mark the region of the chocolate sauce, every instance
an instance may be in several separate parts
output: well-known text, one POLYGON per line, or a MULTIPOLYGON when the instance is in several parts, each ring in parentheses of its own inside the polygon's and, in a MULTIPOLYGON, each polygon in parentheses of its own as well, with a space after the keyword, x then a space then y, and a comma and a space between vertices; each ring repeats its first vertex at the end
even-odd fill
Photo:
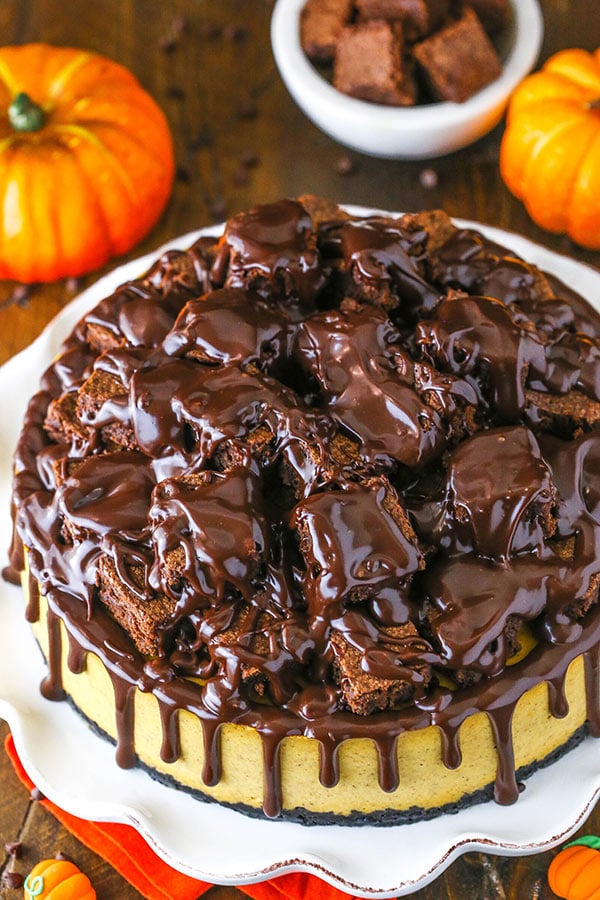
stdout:
POLYGON ((344 223, 337 232, 341 253, 358 284, 381 291, 383 287, 392 287, 401 299, 400 313, 403 318, 414 319, 415 315, 431 312, 440 298, 439 292, 426 282, 420 269, 418 248, 425 238, 423 231, 412 232, 393 220, 374 217, 344 223))
POLYGON ((51 699, 63 698, 61 658, 75 674, 83 670, 88 651, 96 654, 108 672, 115 696, 118 764, 135 765, 134 691, 153 692, 160 709, 162 760, 172 763, 180 754, 179 711, 188 710, 201 722, 204 749, 203 782, 215 786, 221 777, 220 730, 226 721, 251 726, 262 738, 266 816, 278 816, 282 807, 279 755, 283 738, 301 733, 320 741, 320 781, 326 787, 339 782, 339 749, 345 739, 368 737, 376 746, 380 788, 391 793, 398 787, 398 736, 433 725, 441 730, 441 761, 450 769, 461 765, 460 726, 473 713, 487 713, 499 756, 494 795, 501 804, 518 799, 511 723, 517 701, 536 684, 547 683, 551 716, 566 716, 565 676, 571 661, 583 656, 589 730, 600 737, 600 435, 592 420, 568 438, 551 424, 542 431, 528 411, 527 389, 585 404, 600 401, 599 317, 581 298, 472 231, 459 231, 429 255, 427 229, 389 219, 314 221, 301 203, 285 200, 232 218, 217 249, 211 240, 164 255, 145 278, 121 288, 82 320, 43 379, 41 391, 31 400, 15 457, 12 576, 30 564, 28 621, 40 618, 40 590, 47 599, 48 672, 41 689, 51 699), (513 661, 524 622, 538 641, 528 655, 513 661), (352 692, 378 691, 379 712, 352 705, 352 692), (66 397, 63 420, 45 423, 48 407, 66 397), (121 604, 121 626, 109 612, 108 594, 121 604), (90 382, 111 386, 84 404, 90 382), (156 649, 150 656, 139 651, 140 629, 156 649), (387 689, 403 699, 388 704, 387 689), (342 302, 341 284, 354 299, 342 302))

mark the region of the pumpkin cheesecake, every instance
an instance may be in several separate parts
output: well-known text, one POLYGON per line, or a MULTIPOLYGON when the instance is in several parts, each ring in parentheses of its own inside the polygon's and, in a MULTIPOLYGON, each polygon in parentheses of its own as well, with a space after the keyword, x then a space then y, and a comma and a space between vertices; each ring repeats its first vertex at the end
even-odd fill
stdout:
POLYGON ((398 823, 427 818, 493 797, 502 805, 516 802, 527 775, 566 752, 587 734, 600 735, 600 316, 581 296, 472 229, 457 228, 443 212, 356 217, 318 197, 269 203, 229 219, 220 238, 201 238, 189 250, 167 252, 145 275, 118 288, 78 322, 30 402, 15 458, 12 575, 22 577, 28 617, 49 667, 41 691, 51 700, 69 699, 99 732, 115 742, 118 765, 146 767, 154 777, 248 813, 312 823, 398 823))

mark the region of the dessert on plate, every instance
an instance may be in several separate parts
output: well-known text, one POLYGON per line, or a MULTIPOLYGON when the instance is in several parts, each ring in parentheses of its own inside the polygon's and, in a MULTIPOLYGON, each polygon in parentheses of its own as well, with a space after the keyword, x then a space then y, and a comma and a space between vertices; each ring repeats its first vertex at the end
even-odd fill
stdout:
POLYGON ((266 204, 228 220, 220 237, 202 237, 187 250, 166 252, 145 275, 120 287, 81 319, 32 397, 15 456, 12 574, 21 573, 30 621, 49 668, 41 689, 49 699, 68 698, 96 729, 116 742, 120 766, 144 765, 155 777, 245 812, 312 823, 399 823, 434 816, 492 796, 501 804, 516 802, 526 775, 566 752, 587 734, 600 735, 600 315, 569 287, 472 230, 455 226, 443 212, 357 217, 317 197, 266 204))

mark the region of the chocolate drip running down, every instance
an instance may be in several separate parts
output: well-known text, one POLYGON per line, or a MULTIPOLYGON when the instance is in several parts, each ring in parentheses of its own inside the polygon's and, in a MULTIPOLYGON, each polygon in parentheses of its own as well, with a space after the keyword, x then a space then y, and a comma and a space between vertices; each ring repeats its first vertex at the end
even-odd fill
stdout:
POLYGON ((249 726, 262 737, 265 815, 283 811, 279 759, 282 739, 303 734, 320 742, 320 784, 338 784, 340 745, 349 738, 369 737, 376 746, 380 787, 389 794, 398 788, 398 737, 434 725, 440 729, 442 762, 449 770, 461 764, 460 727, 475 712, 487 713, 498 754, 495 798, 505 804, 518 798, 511 720, 524 693, 546 682, 552 716, 568 714, 564 680, 571 661, 584 657, 588 730, 600 737, 599 647, 600 643, 600 323, 584 300, 475 232, 455 229, 443 214, 355 219, 332 206, 309 199, 270 204, 230 219, 221 238, 165 255, 144 278, 123 286, 84 317, 43 379, 41 391, 31 400, 15 457, 13 575, 30 565, 28 620, 40 619, 40 591, 47 598, 48 674, 41 689, 51 700, 64 697, 60 661, 66 653, 70 672, 83 672, 87 653, 98 655, 111 680, 115 700, 118 763, 134 765, 135 691, 153 692, 160 711, 162 760, 170 764, 180 756, 180 710, 194 714, 203 729, 205 786, 220 783, 220 732, 225 722, 249 726), (525 631, 531 636, 530 652, 517 656, 525 631))

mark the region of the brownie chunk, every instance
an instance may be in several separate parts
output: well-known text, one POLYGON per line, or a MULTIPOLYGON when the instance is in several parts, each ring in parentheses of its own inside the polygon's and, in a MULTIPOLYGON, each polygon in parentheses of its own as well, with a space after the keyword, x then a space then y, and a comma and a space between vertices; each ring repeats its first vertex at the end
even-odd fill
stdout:
POLYGON ((299 201, 308 213, 312 220, 315 227, 320 228, 324 225, 350 220, 351 216, 337 204, 319 196, 310 194, 300 196, 299 201))
POLYGON ((410 66, 404 61, 402 31, 398 24, 392 25, 382 21, 370 21, 345 28, 338 43, 334 63, 333 85, 342 92, 354 97, 376 103, 405 106, 414 104, 416 97, 416 89, 410 66))
POLYGON ((117 376, 101 369, 95 369, 79 390, 77 396, 76 413, 81 423, 86 426, 95 426, 99 429, 103 444, 109 450, 124 448, 133 450, 138 447, 129 417, 127 388, 117 376))
POLYGON ((81 324, 85 338, 93 348, 100 352, 126 346, 157 346, 162 340, 172 326, 178 312, 184 301, 184 297, 174 292, 164 298, 153 285, 140 280, 121 287, 110 297, 102 301, 85 317, 81 324))
POLYGON ((471 8, 466 8, 460 19, 454 21, 419 44, 414 47, 414 55, 435 97, 440 100, 463 102, 500 76, 501 64, 495 49, 476 15, 471 8))
POLYGON ((145 581, 143 569, 138 566, 129 566, 128 571, 131 587, 122 580, 123 572, 118 573, 113 560, 110 556, 104 555, 99 558, 97 573, 97 583, 99 590, 99 598, 117 622, 131 637, 140 653, 151 658, 159 653, 161 632, 171 619, 176 609, 176 604, 173 600, 162 595, 144 597, 145 581))
POLYGON ((430 312, 440 300, 440 292, 425 280, 421 260, 429 236, 416 217, 388 218, 381 216, 374 216, 365 219, 350 221, 331 229, 328 240, 328 252, 338 256, 338 276, 342 282, 344 293, 365 303, 381 307, 387 311, 397 310, 403 318, 409 319, 423 312, 430 312))
POLYGON ((406 41, 414 41, 423 38, 441 25, 449 10, 449 0, 356 0, 356 4, 360 17, 366 19, 378 19, 390 22, 401 22, 406 41))
POLYGON ((152 285, 163 298, 174 294, 184 299, 206 293, 215 285, 211 278, 211 272, 216 252, 217 242, 214 238, 200 237, 187 251, 173 250, 166 251, 147 273, 142 282, 152 285))
POLYGON ((77 403, 78 395, 77 391, 68 391, 50 403, 44 423, 44 427, 51 438, 58 443, 64 443, 74 448, 81 447, 90 438, 91 430, 82 424, 77 415, 77 403))
POLYGON ((377 631, 370 629, 376 636, 371 644, 359 649, 341 632, 333 632, 331 639, 334 656, 334 673, 341 690, 344 705, 354 713, 360 715, 368 715, 375 711, 393 708, 410 701, 417 694, 422 693, 431 678, 431 666, 419 655, 429 649, 427 643, 418 633, 415 627, 410 622, 403 625, 386 627, 377 631))
POLYGON ((454 527, 457 543, 463 542, 472 546, 479 555, 491 558, 506 558, 512 553, 533 551, 543 546, 544 540, 554 533, 555 525, 551 510, 557 497, 548 466, 542 457, 536 439, 527 428, 520 426, 481 432, 462 442, 449 458, 447 474, 448 492, 455 520, 454 527))
POLYGON ((208 296, 188 301, 163 344, 166 354, 177 356, 186 356, 197 360, 203 364, 214 366, 234 364, 246 368, 254 362, 257 370, 267 371, 279 358, 285 345, 286 328, 289 324, 284 316, 257 297, 240 288, 224 288, 213 291, 208 296))
POLYGON ((416 228, 421 229, 425 232, 426 248, 428 253, 433 253, 440 247, 444 245, 457 230, 446 212, 438 209, 425 211, 414 214, 407 214, 402 217, 402 224, 409 230, 416 228))
POLYGON ((336 45, 345 24, 349 21, 352 10, 352 0, 308 0, 303 8, 301 16, 301 41, 304 51, 311 60, 318 63, 331 63, 334 57, 336 45))
POLYGON ((193 609, 218 603, 234 589, 249 599, 258 588, 259 568, 264 564, 269 543, 269 536, 262 509, 262 500, 259 481, 248 471, 239 469, 222 474, 208 472, 167 479, 157 486, 149 514, 156 559, 155 570, 150 581, 156 589, 172 597, 188 596, 193 609))
POLYGON ((527 389, 525 393, 527 403, 526 414, 527 419, 534 425, 545 431, 552 431, 563 436, 572 436, 581 429, 588 430, 600 423, 600 402, 591 398, 576 390, 560 395, 527 389))
POLYGON ((385 477, 367 479, 363 484, 350 484, 343 490, 314 494, 295 507, 290 518, 291 528, 297 528, 300 538, 300 551, 304 557, 306 572, 304 577, 307 595, 315 605, 314 612, 331 602, 357 603, 372 599, 388 589, 398 592, 411 576, 424 566, 421 550, 412 527, 394 489, 385 477))
POLYGON ((465 0, 465 3, 475 11, 485 30, 491 35, 495 34, 507 26, 511 13, 509 0, 465 0))
POLYGON ((300 307, 311 308, 326 279, 318 253, 316 233, 309 213, 297 200, 285 200, 276 203, 263 204, 246 213, 241 213, 229 219, 220 242, 214 269, 228 268, 223 286, 252 290, 268 301, 285 300, 285 311, 297 318, 300 314, 300 307))
POLYGON ((209 640, 211 655, 219 656, 219 648, 226 648, 230 662, 235 655, 239 666, 241 681, 258 696, 263 697, 267 691, 268 676, 263 667, 268 663, 269 650, 269 641, 267 633, 270 622, 270 615, 250 604, 241 603, 237 608, 230 625, 224 631, 215 631, 209 640))

